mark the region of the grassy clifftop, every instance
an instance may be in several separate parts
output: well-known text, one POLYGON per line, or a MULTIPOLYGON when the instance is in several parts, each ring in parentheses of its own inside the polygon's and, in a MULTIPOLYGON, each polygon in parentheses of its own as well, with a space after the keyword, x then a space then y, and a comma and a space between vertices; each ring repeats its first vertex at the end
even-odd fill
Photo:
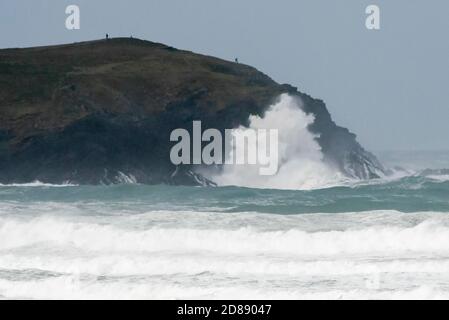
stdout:
POLYGON ((113 39, 39 48, 0 50, 0 129, 11 131, 16 137, 16 141, 43 131, 58 130, 93 113, 130 114, 136 117, 143 117, 162 112, 170 105, 196 95, 195 105, 205 112, 213 113, 244 100, 256 105, 264 105, 283 89, 268 77, 251 67, 172 48, 164 45, 136 39, 119 38, 113 39))

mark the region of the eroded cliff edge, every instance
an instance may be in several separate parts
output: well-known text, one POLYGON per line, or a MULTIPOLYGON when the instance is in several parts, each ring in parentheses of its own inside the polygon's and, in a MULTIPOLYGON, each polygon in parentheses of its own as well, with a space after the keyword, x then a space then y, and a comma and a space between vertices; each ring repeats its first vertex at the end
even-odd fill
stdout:
POLYGON ((324 103, 300 92, 292 86, 279 84, 252 67, 177 49, 161 44, 136 39, 118 38, 57 46, 0 50, 0 183, 23 183, 37 180, 49 183, 104 184, 130 181, 152 184, 166 183, 181 184, 198 184, 198 177, 191 174, 188 166, 176 171, 169 158, 169 133, 176 128, 190 129, 193 120, 201 120, 204 128, 216 128, 222 130, 245 124, 251 114, 261 115, 283 92, 300 97, 304 104, 304 111, 315 114, 315 121, 310 129, 319 135, 318 141, 323 151, 325 161, 337 167, 348 176, 364 179, 377 177, 385 171, 375 157, 360 146, 354 134, 334 123, 324 103))

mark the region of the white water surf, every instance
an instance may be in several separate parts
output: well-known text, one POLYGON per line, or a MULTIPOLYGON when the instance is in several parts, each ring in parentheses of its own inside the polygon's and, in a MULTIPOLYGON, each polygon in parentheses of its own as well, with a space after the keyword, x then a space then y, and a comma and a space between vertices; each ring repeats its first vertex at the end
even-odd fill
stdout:
POLYGON ((31 207, 24 205, 11 203, 2 207, 0 218, 0 297, 10 299, 24 298, 37 299, 95 299, 99 298, 128 299, 202 299, 208 298, 259 299, 301 299, 436 298, 449 298, 449 217, 444 213, 424 213, 404 214, 394 211, 381 211, 339 214, 277 215, 253 213, 230 213, 177 211, 155 211, 132 215, 122 212, 111 215, 103 212, 100 203, 97 215, 87 214, 76 204, 35 204, 31 207), (33 209, 34 215, 19 214, 33 209))
MULTIPOLYGON (((260 175, 259 171, 260 165, 225 165, 222 172, 218 175, 210 176, 211 180, 222 186, 230 185, 257 188, 285 189, 296 190, 307 190, 332 186, 347 180, 337 169, 330 166, 324 162, 321 148, 316 140, 317 136, 309 131, 309 127, 315 120, 313 115, 307 114, 301 108, 302 103, 298 97, 293 97, 287 94, 282 94, 278 102, 271 106, 266 112, 263 118, 256 116, 250 116, 249 120, 250 124, 248 128, 241 127, 239 130, 278 129, 278 170, 276 174, 271 176, 260 175)), ((246 147, 256 153, 259 143, 246 147)), ((246 150, 238 150, 242 155, 246 150)), ((245 145, 239 145, 238 148, 245 148, 245 145)))

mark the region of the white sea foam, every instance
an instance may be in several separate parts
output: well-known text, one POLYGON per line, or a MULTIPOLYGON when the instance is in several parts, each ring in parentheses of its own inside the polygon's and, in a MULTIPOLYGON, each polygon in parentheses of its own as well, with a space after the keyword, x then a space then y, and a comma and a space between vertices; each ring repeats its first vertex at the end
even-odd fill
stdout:
MULTIPOLYGON (((279 169, 276 175, 270 176, 260 176, 259 167, 252 165, 225 165, 221 174, 211 177, 211 179, 220 185, 232 185, 259 188, 288 189, 311 189, 334 185, 338 183, 343 179, 343 175, 337 170, 324 163, 321 148, 316 140, 317 136, 309 131, 309 127, 315 120, 313 115, 305 113, 301 108, 302 103, 299 98, 283 94, 278 102, 269 108, 263 118, 256 116, 250 116, 249 130, 267 129, 277 129, 279 134, 278 146, 279 152, 279 169)), ((249 145, 248 150, 258 150, 256 145, 249 145)), ((240 130, 248 130, 241 126, 240 130)), ((239 152, 244 154, 244 149, 239 152)), ((246 146, 238 146, 243 148, 246 146)))
POLYGON ((0 187, 67 187, 78 186, 75 184, 68 183, 58 184, 54 184, 44 183, 36 180, 36 181, 31 182, 27 183, 23 183, 17 184, 18 183, 8 184, 0 184, 0 187))
POLYGON ((341 299, 360 298, 443 298, 449 296, 449 219, 445 213, 427 213, 403 214, 393 211, 337 214, 318 214, 286 216, 253 213, 181 212, 158 211, 129 216, 82 216, 71 204, 51 205, 56 210, 53 214, 43 208, 46 204, 33 205, 33 209, 46 213, 35 218, 10 214, 11 207, 2 205, 0 212, 0 296, 7 298, 49 298, 86 299, 107 298, 121 299, 170 298, 238 298, 303 299, 322 298, 341 299), (61 215, 60 210, 71 211, 61 215), (369 282, 377 283, 373 289, 369 282))
POLYGON ((430 299, 449 299, 449 292, 429 285, 417 286, 394 291, 388 290, 377 290, 349 288, 345 290, 338 289, 324 290, 309 290, 305 291, 301 288, 294 287, 290 288, 273 288, 250 287, 243 285, 226 286, 216 284, 212 282, 206 286, 188 286, 177 283, 169 284, 156 282, 150 284, 137 281, 132 282, 124 280, 98 282, 93 279, 82 279, 78 276, 61 276, 61 277, 25 282, 0 280, 0 285, 6 297, 23 298, 48 299, 101 299, 180 299, 232 299, 254 300, 265 299, 303 299, 307 300, 324 299, 349 299, 353 300, 372 299, 409 299, 413 300, 430 299))
POLYGON ((430 179, 437 180, 435 181, 445 182, 449 181, 449 175, 428 175, 427 177, 430 179))
POLYGON ((431 252, 435 254, 449 254, 449 227, 438 220, 425 221, 413 227, 375 226, 359 229, 350 229, 338 231, 309 232, 296 228, 274 231, 261 231, 248 226, 230 230, 222 229, 192 229, 184 227, 174 228, 164 228, 156 226, 144 230, 92 223, 82 223, 66 221, 58 218, 39 218, 26 221, 7 218, 0 218, 0 250, 11 250, 29 246, 46 245, 57 247, 67 246, 76 249, 97 252, 144 252, 177 251, 181 253, 191 251, 230 254, 281 254, 298 257, 319 255, 366 254, 381 252, 387 254, 431 252))

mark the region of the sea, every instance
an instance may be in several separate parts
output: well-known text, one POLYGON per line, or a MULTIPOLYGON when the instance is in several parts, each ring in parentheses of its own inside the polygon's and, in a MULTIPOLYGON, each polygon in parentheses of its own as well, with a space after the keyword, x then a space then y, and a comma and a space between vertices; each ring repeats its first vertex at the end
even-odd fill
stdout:
POLYGON ((151 186, 135 184, 103 186, 51 185, 35 182, 29 184, 0 186, 0 299, 409 299, 449 299, 449 172, 443 168, 449 168, 449 152, 429 152, 386 152, 378 154, 383 163, 391 167, 401 167, 399 174, 371 181, 352 180, 320 187, 292 189, 246 187, 227 185, 216 187, 151 186))

